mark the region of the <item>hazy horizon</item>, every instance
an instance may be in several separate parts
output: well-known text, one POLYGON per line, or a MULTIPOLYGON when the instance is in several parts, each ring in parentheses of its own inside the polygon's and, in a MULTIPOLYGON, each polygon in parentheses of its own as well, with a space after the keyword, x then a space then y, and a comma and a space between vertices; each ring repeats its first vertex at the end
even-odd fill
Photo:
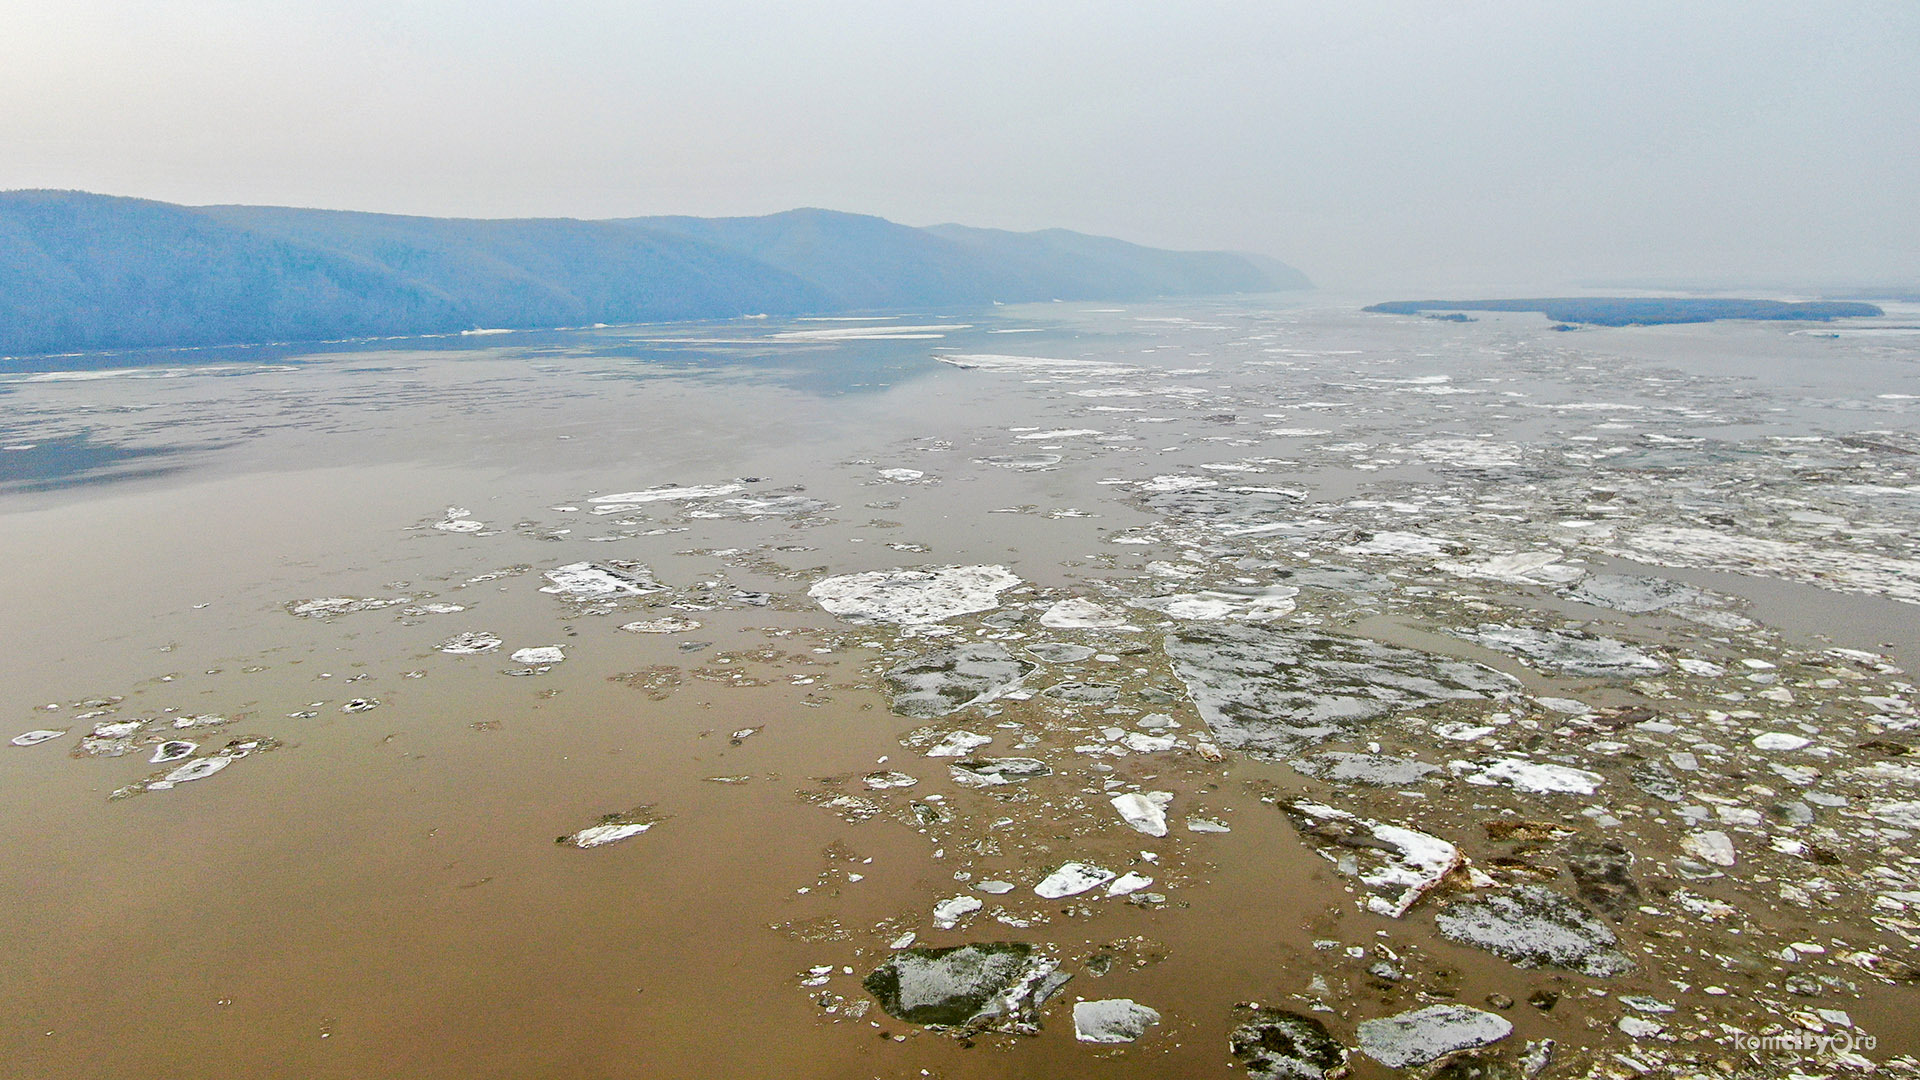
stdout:
POLYGON ((0 189, 59 187, 197 205, 240 203, 463 217, 750 216, 809 206, 876 215, 916 227, 950 222, 1023 231, 1059 227, 1166 248, 1250 251, 1279 258, 1331 289, 1538 289, 1610 282, 1797 286, 1882 284, 1920 280, 1920 81, 1920 9, 1890 1, 1819 10, 1784 4, 1610 5, 1596 11, 1518 5, 1187 5, 1163 11, 997 4, 951 13, 883 5, 718 6, 692 12, 588 2, 555 12, 519 2, 338 4, 324 18, 289 5, 190 0, 138 12, 104 0, 77 0, 56 10, 0 3, 0 189))

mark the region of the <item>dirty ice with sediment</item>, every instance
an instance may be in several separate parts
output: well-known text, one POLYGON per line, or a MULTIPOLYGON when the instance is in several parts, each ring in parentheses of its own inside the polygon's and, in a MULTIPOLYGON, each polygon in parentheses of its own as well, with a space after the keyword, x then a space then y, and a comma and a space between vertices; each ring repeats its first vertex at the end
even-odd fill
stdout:
POLYGON ((1741 322, 1563 332, 1528 313, 1446 322, 1316 302, 1241 299, 1126 306, 1054 304, 828 327, 775 320, 190 352, 152 370, 75 357, 84 380, 0 375, 6 447, 69 447, 0 476, 10 730, 0 758, 9 921, 0 1047, 24 1076, 194 1074, 216 1046, 223 1075, 573 1075, 1198 1076, 1769 1076, 1919 1075, 1920 721, 1910 669, 1920 661, 1920 356, 1912 337, 1741 322), (1790 1061, 1738 1042, 1744 1036, 1829 1037, 1790 1061))

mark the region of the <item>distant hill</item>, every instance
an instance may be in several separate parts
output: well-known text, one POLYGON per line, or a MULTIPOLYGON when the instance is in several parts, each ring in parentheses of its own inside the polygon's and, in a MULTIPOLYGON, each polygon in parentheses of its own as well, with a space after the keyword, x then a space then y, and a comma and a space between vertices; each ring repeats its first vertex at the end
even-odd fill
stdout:
POLYGON ((270 207, 195 207, 74 192, 0 192, 0 355, 438 333, 483 327, 520 328, 937 307, 1058 299, 1118 300, 1310 287, 1296 270, 1251 255, 1161 250, 1064 231, 1013 233, 949 226, 918 230, 869 216, 803 209, 759 218, 645 218, 607 221, 447 219, 270 207))
POLYGON ((1414 314, 1430 311, 1538 312, 1557 322, 1611 326, 1650 325, 1704 322, 1728 319, 1825 321, 1843 317, 1871 317, 1885 314, 1874 304, 1830 301, 1798 303, 1751 299, 1667 298, 1573 298, 1458 301, 1404 301, 1376 304, 1363 309, 1371 313, 1414 314))

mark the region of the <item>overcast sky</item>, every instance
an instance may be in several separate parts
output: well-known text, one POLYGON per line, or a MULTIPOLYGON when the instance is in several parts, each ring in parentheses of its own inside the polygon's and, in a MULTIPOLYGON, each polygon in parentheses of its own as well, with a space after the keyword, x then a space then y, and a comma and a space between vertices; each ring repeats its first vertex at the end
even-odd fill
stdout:
POLYGON ((466 216, 749 215, 808 205, 874 213, 914 225, 951 221, 1016 229, 1061 226, 1164 246, 1254 250, 1289 261, 1330 287, 1539 287, 1611 280, 1920 281, 1920 4, 1912 0, 1660 0, 1656 2, 1253 0, 1241 3, 889 2, 550 0, 0 0, 0 187, 76 188, 189 203, 246 202, 466 216))

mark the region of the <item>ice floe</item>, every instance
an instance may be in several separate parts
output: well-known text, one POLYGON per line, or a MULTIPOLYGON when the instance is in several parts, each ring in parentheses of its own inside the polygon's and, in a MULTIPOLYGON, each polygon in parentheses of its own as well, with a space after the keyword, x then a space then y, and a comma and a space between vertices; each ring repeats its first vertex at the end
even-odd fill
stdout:
POLYGON ((1035 886, 1035 894, 1046 899, 1057 899, 1084 893, 1114 880, 1116 876, 1114 872, 1098 866, 1069 860, 1035 886))
POLYGON ((471 655, 487 652, 497 648, 502 644, 502 639, 490 633, 484 632, 465 632, 447 639, 436 646, 438 651, 453 655, 471 655))
POLYGON ((1605 677, 1635 677, 1660 673, 1667 669, 1664 663, 1620 641, 1576 631, 1549 631, 1499 624, 1485 623, 1471 629, 1450 629, 1451 633, 1485 647, 1513 654, 1539 667, 1569 674, 1605 677))
POLYGON ((1126 793, 1111 798, 1110 803, 1128 825, 1138 832, 1155 837, 1164 837, 1167 833, 1166 809, 1174 796, 1171 792, 1154 791, 1142 793, 1126 793))
POLYGON ((1299 1012, 1255 1005, 1240 1008, 1237 1024, 1228 1035, 1229 1054, 1244 1066, 1251 1080, 1335 1080, 1348 1074, 1349 1050, 1330 1034, 1321 1020, 1299 1012))
POLYGON ((28 747, 59 738, 67 734, 67 730, 38 729, 28 731, 14 737, 10 741, 13 746, 28 747))
POLYGON ((1486 1046, 1508 1037, 1513 1029, 1512 1023, 1495 1014, 1465 1006, 1448 1004, 1431 1006, 1385 1018, 1362 1021, 1357 1029, 1359 1051, 1388 1067, 1398 1069, 1425 1064, 1457 1052, 1486 1046))
POLYGON ((578 601, 598 601, 638 596, 663 591, 664 587, 653 578, 650 569, 638 563, 616 560, 602 562, 579 562, 563 565, 542 574, 551 583, 539 591, 578 601))
POLYGON ((1025 942, 989 942, 942 948, 906 948, 895 951, 862 982, 888 1015, 905 1022, 963 1032, 987 1028, 1030 1032, 1037 1029, 1037 1011, 1066 981, 1054 964, 1025 942))
POLYGON ((1331 635, 1311 630, 1227 624, 1184 629, 1168 635, 1163 646, 1201 715, 1221 745, 1268 757, 1283 757, 1381 716, 1443 702, 1488 700, 1510 696, 1516 684, 1509 677, 1485 667, 1366 639, 1331 635))
POLYGON ((1618 940, 1613 930, 1571 897, 1537 885, 1522 885, 1505 892, 1459 900, 1444 907, 1435 916, 1436 926, 1447 939, 1481 948, 1523 967, 1551 966, 1578 971, 1593 977, 1612 977, 1632 969, 1634 963, 1614 949, 1618 940))
POLYGON ((829 613, 854 623, 888 622, 906 626, 919 626, 998 607, 998 594, 1020 584, 1020 579, 1002 565, 975 565, 865 572, 827 578, 813 585, 807 593, 829 613))
POLYGON ((1126 616, 1091 601, 1079 598, 1071 598, 1051 604, 1041 615, 1039 620, 1042 625, 1056 629, 1099 629, 1120 627, 1126 625, 1126 616))
POLYGON ((891 690, 893 709, 902 715, 926 719, 942 716, 972 705, 988 702, 1019 687, 1036 664, 1013 657, 1004 646, 996 642, 983 642, 928 652, 890 668, 884 676, 891 690))
POLYGON ((1320 851, 1342 874, 1355 878, 1370 891, 1364 904, 1369 911, 1399 919, 1426 893, 1463 865, 1463 858, 1457 847, 1448 841, 1404 827, 1363 819, 1349 812, 1302 799, 1294 799, 1281 807, 1302 835, 1315 843, 1320 851))
POLYGON ((1157 1011, 1125 998, 1075 1002, 1072 1013, 1076 1039, 1082 1042, 1101 1044, 1131 1043, 1142 1037, 1149 1027, 1159 1024, 1162 1015, 1157 1011))

